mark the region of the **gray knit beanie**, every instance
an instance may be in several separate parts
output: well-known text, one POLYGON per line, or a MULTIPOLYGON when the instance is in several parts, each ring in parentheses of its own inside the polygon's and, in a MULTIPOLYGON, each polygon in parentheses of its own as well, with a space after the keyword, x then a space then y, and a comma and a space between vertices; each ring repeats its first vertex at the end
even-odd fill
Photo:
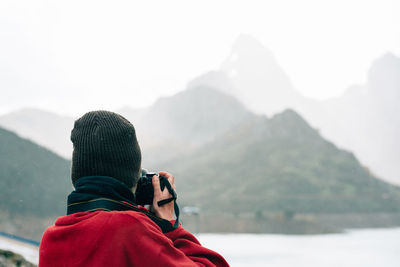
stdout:
POLYGON ((75 121, 74 127, 71 133, 71 140, 73 144, 73 151, 71 176, 73 184, 79 177, 89 176, 110 176, 124 183, 130 188, 134 186, 137 182, 141 165, 141 152, 137 140, 134 126, 126 119, 120 115, 109 111, 93 111, 85 114, 79 119, 75 121))

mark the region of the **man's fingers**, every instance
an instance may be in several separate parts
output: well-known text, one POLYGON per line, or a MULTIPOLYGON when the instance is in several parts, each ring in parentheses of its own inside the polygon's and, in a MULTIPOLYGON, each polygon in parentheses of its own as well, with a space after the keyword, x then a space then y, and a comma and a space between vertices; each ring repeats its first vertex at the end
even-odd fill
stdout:
POLYGON ((157 175, 154 175, 152 178, 152 183, 154 191, 154 197, 155 199, 159 199, 161 197, 162 193, 161 191, 159 179, 157 175))
POLYGON ((174 187, 174 179, 175 179, 173 175, 169 173, 164 171, 160 171, 159 174, 160 175, 161 175, 167 178, 171 185, 174 187))
MULTIPOLYGON (((173 201, 169 202, 164 205, 160 206, 158 206, 158 201, 164 200, 169 198, 172 196, 166 187, 163 191, 161 191, 159 178, 155 175, 152 179, 152 183, 154 190, 154 195, 152 208, 155 214, 159 217, 168 220, 172 220, 173 218, 174 206, 173 201)), ((163 172, 159 172, 159 176, 160 175, 167 178, 172 187, 175 189, 174 181, 174 177, 170 174, 162 171, 163 172)))

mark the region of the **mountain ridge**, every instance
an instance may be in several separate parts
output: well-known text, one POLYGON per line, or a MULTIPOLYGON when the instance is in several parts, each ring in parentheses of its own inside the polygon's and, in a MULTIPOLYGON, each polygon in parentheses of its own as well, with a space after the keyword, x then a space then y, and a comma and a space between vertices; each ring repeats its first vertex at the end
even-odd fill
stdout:
MULTIPOLYGON (((377 179, 361 166, 353 154, 339 149, 333 144, 322 137, 294 110, 287 110, 270 118, 263 115, 252 115, 234 125, 228 131, 224 131, 200 146, 182 151, 167 150, 173 157, 163 154, 152 162, 144 161, 143 166, 152 171, 167 170, 175 175, 179 196, 178 203, 182 206, 197 206, 201 209, 206 231, 219 231, 219 226, 214 221, 224 220, 225 216, 240 216, 225 230, 242 232, 252 231, 261 225, 265 231, 283 232, 290 231, 297 233, 328 231, 324 223, 316 228, 315 223, 297 219, 291 219, 284 224, 278 222, 274 219, 270 221, 253 220, 253 217, 239 217, 243 214, 253 213, 258 218, 264 214, 278 214, 276 218, 283 214, 288 218, 292 218, 294 214, 337 214, 380 213, 385 212, 390 214, 399 212, 400 202, 400 189, 377 179)), ((62 215, 65 211, 65 198, 72 188, 70 177, 70 162, 27 140, 21 138, 9 131, 0 129, 0 147, 8 149, 0 151, 0 182, 8 183, 8 187, 4 185, 0 186, 8 193, 0 195, 3 199, 0 214, 13 212, 11 219, 14 231, 27 231, 29 235, 38 238, 37 233, 46 225, 40 218, 50 218, 62 215), (29 222, 30 233, 22 222, 29 222), (20 187, 25 184, 30 186, 20 187)), ((214 116, 213 110, 208 110, 208 116, 214 116)), ((9 221, 3 223, 5 216, 0 222, 10 226, 9 221)), ((142 151, 146 153, 147 148, 142 146, 142 151)), ((199 98, 194 97, 198 104, 199 98)), ((183 220, 189 219, 184 215, 183 220)))
POLYGON ((23 138, 27 138, 51 150, 64 158, 71 158, 72 145, 69 139, 70 131, 72 130, 74 119, 70 117, 35 108, 26 108, 9 113, 0 116, 0 127, 6 128, 16 133, 23 138))
POLYGON ((325 100, 315 100, 304 96, 295 89, 290 80, 276 61, 271 52, 255 39, 244 35, 234 44, 231 52, 218 70, 201 75, 193 80, 190 84, 213 86, 238 98, 250 110, 259 114, 266 114, 270 116, 289 108, 296 110, 303 117, 325 137, 341 147, 353 151, 363 164, 367 166, 382 179, 400 185, 398 173, 400 173, 400 153, 392 149, 400 145, 397 137, 400 132, 400 116, 395 115, 400 113, 397 103, 400 98, 400 59, 394 53, 387 53, 373 62, 368 72, 368 77, 365 84, 352 86, 341 96, 325 100))
POLYGON ((260 211, 282 211, 289 210, 302 213, 307 212, 318 213, 375 212, 379 211, 398 212, 398 205, 400 201, 400 193, 399 188, 381 181, 374 177, 363 167, 359 163, 352 153, 339 149, 332 143, 324 140, 317 132, 307 125, 308 129, 295 132, 304 121, 296 122, 286 128, 279 125, 287 119, 292 120, 299 116, 292 111, 287 111, 281 116, 277 115, 269 120, 261 116, 256 118, 246 127, 239 127, 246 130, 240 133, 229 133, 218 140, 206 146, 193 154, 162 165, 162 168, 169 168, 176 176, 177 184, 186 203, 193 205, 195 200, 199 202, 200 208, 208 210, 220 205, 225 212, 229 211, 233 213, 248 211, 248 206, 260 211), (240 195, 240 202, 235 202, 232 196, 240 195), (208 190, 192 190, 207 185, 208 190), (241 176, 251 175, 243 180, 241 176), (283 128, 287 134, 282 135, 283 128))

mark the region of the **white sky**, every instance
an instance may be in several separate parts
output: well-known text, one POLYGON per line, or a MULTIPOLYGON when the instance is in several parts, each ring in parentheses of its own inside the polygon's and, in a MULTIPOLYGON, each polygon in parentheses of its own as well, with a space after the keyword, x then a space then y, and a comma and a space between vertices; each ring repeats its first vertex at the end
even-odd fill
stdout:
POLYGON ((152 103, 160 96, 170 95, 183 89, 189 80, 209 70, 217 69, 228 54, 235 39, 242 33, 251 34, 272 51, 281 65, 291 78, 295 87, 305 95, 317 98, 326 98, 339 95, 351 84, 364 82, 368 68, 374 59, 390 51, 400 56, 400 0, 383 0, 285 1, 219 0, 145 1, 31 1, 1 0, 0 8, 0 114, 22 107, 37 107, 67 114, 79 114, 88 110, 101 108, 112 109, 127 105, 138 107, 146 106, 152 103))

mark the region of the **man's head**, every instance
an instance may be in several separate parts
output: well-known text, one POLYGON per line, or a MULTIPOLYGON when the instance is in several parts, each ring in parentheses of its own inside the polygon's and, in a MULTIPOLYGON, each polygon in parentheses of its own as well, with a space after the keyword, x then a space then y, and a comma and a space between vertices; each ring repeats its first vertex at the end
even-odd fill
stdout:
POLYGON ((78 178, 86 176, 109 176, 121 181, 131 188, 136 185, 138 179, 141 166, 141 152, 137 141, 134 127, 130 122, 120 115, 109 111, 93 111, 85 114, 79 119, 75 121, 74 127, 71 133, 71 140, 73 144, 72 169, 71 174, 72 182, 75 182, 78 178))

